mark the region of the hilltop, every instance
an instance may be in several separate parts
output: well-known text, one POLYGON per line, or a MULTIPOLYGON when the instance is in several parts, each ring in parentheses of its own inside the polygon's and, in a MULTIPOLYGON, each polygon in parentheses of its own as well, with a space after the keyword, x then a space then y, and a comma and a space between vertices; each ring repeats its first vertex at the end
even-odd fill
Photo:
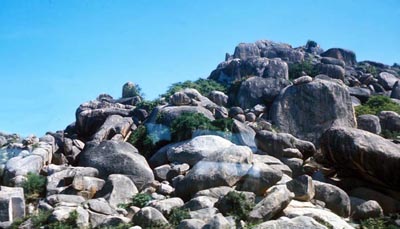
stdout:
POLYGON ((372 61, 358 61, 354 52, 340 48, 323 49, 314 41, 309 41, 303 46, 295 48, 288 44, 262 40, 253 43, 241 43, 211 72, 209 78, 175 83, 158 99, 150 101, 144 99, 139 85, 129 82, 122 86, 122 96, 116 99, 106 93, 79 106, 76 111, 76 120, 63 130, 47 132, 45 136, 21 138, 18 134, 0 133, 0 228, 37 228, 41 226, 52 228, 345 228, 361 227, 368 228, 372 225, 399 227, 400 197, 400 142, 397 137, 400 132, 400 68, 398 64, 388 65, 372 61))

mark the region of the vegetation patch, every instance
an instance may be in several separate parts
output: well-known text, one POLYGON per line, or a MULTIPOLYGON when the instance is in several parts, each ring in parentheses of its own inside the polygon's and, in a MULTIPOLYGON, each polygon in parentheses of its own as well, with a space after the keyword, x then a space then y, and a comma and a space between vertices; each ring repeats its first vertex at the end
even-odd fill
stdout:
POLYGON ((242 220, 246 221, 248 216, 250 212, 253 208, 254 204, 247 200, 245 195, 242 193, 235 191, 231 191, 224 197, 223 198, 223 203, 220 203, 225 206, 229 206, 228 210, 225 214, 233 216, 237 221, 242 220))
POLYGON ((132 206, 135 206, 141 208, 145 207, 152 199, 151 195, 150 195, 146 193, 140 193, 133 196, 133 197, 130 203, 124 204, 119 204, 118 207, 126 209, 132 206))
POLYGON ((317 68, 309 61, 304 61, 302 62, 289 64, 289 79, 292 80, 293 80, 302 76, 302 72, 304 72, 308 75, 312 77, 314 77, 319 74, 319 72, 317 68))
POLYGON ((46 190, 46 177, 36 174, 32 173, 28 173, 27 175, 27 179, 24 183, 23 181, 22 187, 24 190, 25 198, 29 204, 30 203, 36 201, 39 197, 44 197, 46 190))
POLYGON ((180 222, 185 219, 190 219, 190 217, 189 210, 184 208, 173 208, 167 218, 168 218, 169 223, 173 226, 174 226, 174 228, 179 225, 180 222))
POLYGON ((195 81, 193 81, 187 80, 189 81, 180 82, 172 84, 168 89, 166 93, 160 95, 160 97, 164 97, 168 100, 170 96, 176 92, 177 92, 186 88, 191 88, 195 89, 201 93, 202 95, 207 96, 214 90, 221 91, 225 93, 227 92, 227 88, 222 84, 221 84, 214 80, 207 79, 203 79, 199 79, 195 81))
POLYGON ((371 96, 368 100, 364 105, 360 105, 356 107, 355 108, 356 116, 367 114, 370 114, 377 115, 382 111, 393 111, 397 113, 400 113, 400 105, 392 101, 389 97, 380 95, 376 95, 378 96, 371 96))

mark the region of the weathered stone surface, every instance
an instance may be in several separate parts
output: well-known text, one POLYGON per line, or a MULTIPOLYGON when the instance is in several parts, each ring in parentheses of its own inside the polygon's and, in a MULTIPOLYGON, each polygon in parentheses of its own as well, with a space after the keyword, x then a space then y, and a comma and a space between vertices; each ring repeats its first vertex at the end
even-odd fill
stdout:
POLYGON ((81 191, 88 191, 93 192, 93 194, 102 189, 105 183, 105 181, 101 179, 93 177, 83 176, 75 176, 72 183, 72 187, 76 190, 81 191))
POLYGON ((104 178, 112 174, 123 174, 128 176, 140 190, 145 184, 150 183, 155 179, 152 171, 147 163, 146 159, 138 153, 137 149, 128 143, 109 140, 110 141, 104 141, 97 145, 84 150, 81 154, 79 162, 79 165, 84 166, 93 167, 99 170, 99 176, 104 178))
POLYGON ((272 228, 281 229, 306 229, 304 228, 311 229, 326 229, 326 227, 318 222, 312 218, 307 216, 299 216, 292 219, 282 217, 276 220, 272 220, 259 224, 252 228, 257 229, 268 229, 272 228))
POLYGON ((167 219, 163 216, 161 212, 160 212, 156 209, 152 207, 143 207, 139 212, 135 214, 132 220, 135 224, 140 226, 143 228, 155 227, 156 225, 160 226, 164 225, 168 225, 168 223, 167 219))
POLYGON ((228 192, 233 191, 233 188, 232 188, 228 186, 218 186, 220 187, 216 187, 208 189, 202 190, 198 192, 193 197, 206 196, 218 199, 223 196, 225 196, 228 192))
POLYGON ((354 117, 353 109, 350 96, 348 92, 344 86, 333 81, 316 79, 310 83, 291 86, 282 91, 278 98, 274 102, 271 112, 271 116, 273 123, 280 131, 292 134, 297 137, 314 143, 318 143, 319 139, 323 132, 335 125, 346 127, 354 127, 356 123, 354 117))
POLYGON ((84 202, 85 200, 83 197, 75 195, 58 194, 54 194, 46 197, 46 201, 51 205, 54 206, 60 203, 70 203, 78 205, 84 202))
POLYGON ((206 222, 213 218, 214 215, 218 213, 218 209, 213 207, 214 208, 207 208, 201 209, 194 211, 189 212, 191 220, 192 219, 198 219, 202 220, 206 222))
POLYGON ((149 203, 148 206, 153 207, 165 215, 169 215, 172 209, 182 207, 184 204, 183 200, 177 197, 173 197, 175 198, 170 198, 162 200, 156 200, 149 203))
POLYGON ((309 76, 302 76, 293 80, 293 84, 296 85, 304 84, 312 82, 313 78, 309 76))
POLYGON ((319 222, 322 222, 323 224, 336 229, 353 229, 353 227, 351 226, 339 216, 329 211, 318 208, 312 204, 308 202, 300 202, 293 199, 289 204, 283 211, 283 215, 284 215, 290 218, 294 218, 300 216, 306 216, 311 217, 319 222))
POLYGON ((373 200, 365 201, 365 200, 354 197, 350 197, 351 203, 351 217, 356 220, 381 217, 383 215, 383 211, 381 207, 378 202, 373 200))
POLYGON ((314 198, 315 194, 315 189, 314 184, 311 177, 307 175, 302 175, 286 183, 287 188, 292 192, 293 192, 295 196, 294 197, 295 200, 305 201, 309 201, 314 198))
POLYGON ((351 196, 366 200, 373 200, 377 201, 383 210, 384 213, 387 214, 400 212, 400 201, 397 200, 391 197, 377 191, 368 188, 362 187, 358 188, 356 188, 350 191, 349 194, 351 196))
POLYGON ((255 42, 260 51, 260 55, 261 57, 274 58, 279 58, 287 62, 300 62, 304 60, 304 53, 298 50, 292 48, 292 46, 288 44, 275 42, 274 41, 264 40, 260 40, 255 42))
POLYGON ((400 115, 395 112, 391 111, 383 111, 379 113, 378 116, 380 120, 381 127, 383 130, 387 130, 391 131, 396 132, 400 131, 400 115))
POLYGON ((353 96, 357 98, 362 102, 365 102, 370 98, 371 94, 371 90, 369 88, 353 87, 348 87, 348 90, 351 96, 353 96))
POLYGON ((6 222, 10 222, 11 223, 17 219, 21 219, 25 217, 26 212, 25 211, 26 208, 24 195, 24 191, 22 188, 16 187, 12 187, 0 186, 0 223, 6 222))
POLYGON ((242 180, 236 189, 243 191, 247 191, 252 192, 259 196, 263 196, 266 191, 275 184, 282 178, 283 174, 281 171, 274 169, 270 166, 266 164, 262 163, 254 163, 242 180))
POLYGON ((400 99, 400 82, 398 81, 396 81, 396 82, 393 86, 390 97, 396 99, 400 99))
POLYGON ((185 203, 184 207, 191 210, 192 211, 198 210, 200 209, 213 207, 214 205, 218 200, 219 199, 207 196, 198 196, 191 199, 191 200, 185 203))
POLYGON ((400 170, 400 147, 390 141, 369 132, 352 128, 332 128, 325 133, 321 139, 321 150, 325 157, 338 168, 340 169, 353 171, 353 174, 368 180, 379 184, 388 185, 392 188, 396 189, 400 189, 400 177, 392 175, 396 172, 400 170))
POLYGON ((318 68, 320 74, 324 74, 334 79, 338 79, 344 81, 345 75, 345 71, 343 67, 337 65, 329 64, 320 64, 319 63, 318 68))
POLYGON ((357 117, 357 126, 358 128, 363 130, 368 131, 374 134, 380 134, 381 132, 381 127, 379 118, 377 116, 369 114, 365 114, 367 115, 361 115, 357 117))
POLYGON ((325 203, 327 208, 331 210, 336 214, 343 217, 348 217, 350 214, 350 207, 351 209, 350 201, 349 197, 346 192, 339 188, 333 185, 317 181, 314 181, 315 193, 315 199, 322 201, 325 203))
POLYGON ((220 213, 218 213, 210 220, 209 221, 206 225, 203 226, 203 229, 212 229, 216 228, 221 229, 228 229, 232 228, 232 227, 227 219, 220 213))
POLYGON ((250 164, 244 164, 221 162, 200 161, 189 171, 185 177, 174 186, 176 195, 182 199, 187 200, 194 194, 198 191, 214 187, 223 186, 232 186, 236 184, 247 172, 251 166, 250 164))
POLYGON ((322 57, 321 59, 321 63, 325 64, 338 65, 338 66, 345 67, 345 62, 342 60, 336 58, 328 57, 322 57))
POLYGON ((329 57, 341 60, 347 65, 350 66, 354 65, 357 63, 356 56, 354 52, 349 50, 338 48, 333 48, 329 49, 323 53, 321 53, 321 56, 324 57, 329 57))
POLYGON ((258 148, 272 156, 279 158, 283 157, 284 150, 288 148, 296 148, 303 154, 303 158, 307 158, 313 155, 316 151, 314 144, 310 142, 301 140, 296 138, 290 134, 284 133, 276 133, 269 131, 258 131, 255 137, 255 141, 258 148))
POLYGON ((269 220, 275 216, 279 212, 286 208, 289 203, 294 195, 284 186, 276 186, 268 190, 265 198, 258 203, 249 214, 249 220, 252 221, 261 221, 259 220, 265 221, 269 220))
POLYGON ((225 93, 218 91, 212 91, 209 95, 208 97, 211 101, 220 106, 226 106, 228 102, 228 97, 225 93))
POLYGON ((187 141, 180 144, 171 146, 167 151, 167 156, 169 161, 175 163, 186 163, 192 166, 202 160, 218 162, 248 163, 252 163, 252 154, 251 150, 247 147, 243 146, 237 146, 225 139, 221 137, 212 135, 202 135, 204 136, 199 136, 187 141))
POLYGON ((255 132, 252 128, 245 124, 236 120, 234 120, 233 126, 232 130, 234 138, 234 142, 239 145, 247 146, 255 152, 257 148, 255 142, 255 137, 256 133, 255 132))
POLYGON ((245 60, 252 57, 260 57, 260 51, 256 44, 252 43, 241 43, 236 46, 233 56, 234 58, 238 58, 244 60, 245 60))
POLYGON ((103 198, 97 198, 99 199, 94 199, 88 200, 86 204, 87 204, 90 210, 98 213, 108 215, 112 215, 117 214, 117 211, 112 208, 107 201, 103 198))
POLYGON ((202 220, 198 219, 184 219, 186 220, 182 220, 178 226, 177 229, 202 229, 205 224, 206 223, 202 220))
POLYGON ((396 82, 400 79, 398 78, 392 74, 391 74, 387 72, 380 72, 377 78, 378 79, 378 83, 386 90, 391 90, 396 82))
POLYGON ((117 115, 112 115, 108 116, 103 124, 95 134, 93 135, 92 140, 99 142, 106 140, 110 140, 116 135, 121 134, 124 138, 128 133, 133 123, 133 121, 131 117, 124 117, 117 115))
POLYGON ((170 96, 170 102, 171 104, 176 106, 189 105, 191 102, 191 98, 186 95, 185 93, 181 92, 177 92, 170 96))
POLYGON ((130 202, 132 197, 138 193, 138 191, 135 185, 131 179, 127 176, 119 174, 111 174, 108 178, 103 188, 100 192, 96 193, 97 198, 101 197, 107 200, 112 207, 117 208, 119 204, 126 204, 130 202))
MULTIPOLYGON (((159 117, 158 122, 164 125, 169 126, 170 126, 172 122, 182 114, 185 113, 200 113, 204 115, 207 119, 213 120, 215 119, 213 115, 210 111, 205 108, 201 106, 166 106, 161 109, 158 116, 159 117)), ((157 115, 153 118, 149 120, 153 123, 155 123, 157 116, 157 115)))
POLYGON ((102 101, 94 100, 96 101, 91 101, 80 105, 76 112, 76 129, 79 134, 84 137, 89 137, 96 133, 99 128, 105 121, 109 116, 114 115, 118 115, 124 117, 132 117, 134 110, 134 106, 120 104, 118 103, 114 103, 106 101, 102 101))
POLYGON ((254 77, 249 77, 246 81, 242 82, 236 97, 236 103, 244 109, 249 109, 253 107, 258 104, 272 103, 276 96, 278 96, 281 90, 287 86, 291 84, 289 80, 282 78, 276 78, 268 77, 270 78, 254 77))
POLYGON ((25 176, 29 173, 39 174, 40 171, 44 164, 44 161, 42 157, 38 155, 30 155, 32 154, 25 156, 20 156, 14 157, 8 160, 4 168, 3 177, 3 184, 12 186, 14 184, 13 179, 18 176, 25 176))

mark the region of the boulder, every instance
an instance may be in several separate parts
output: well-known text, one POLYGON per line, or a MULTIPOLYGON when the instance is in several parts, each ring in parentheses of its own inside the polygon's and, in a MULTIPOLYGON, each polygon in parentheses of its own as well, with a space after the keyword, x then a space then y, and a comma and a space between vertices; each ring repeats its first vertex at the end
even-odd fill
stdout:
POLYGON ((371 96, 371 90, 369 88, 355 87, 348 87, 348 90, 351 96, 353 96, 357 98, 362 102, 365 103, 371 96))
POLYGON ((219 64, 215 70, 210 74, 209 78, 217 81, 221 83, 231 83, 242 79, 249 76, 256 76, 265 78, 272 77, 288 79, 288 64, 280 59, 270 59, 262 57, 254 57, 243 60, 237 58, 228 60, 219 64))
POLYGON ((258 196, 263 196, 266 191, 275 184, 282 178, 283 174, 281 171, 274 169, 270 166, 266 164, 262 163, 254 163, 247 173, 242 179, 240 185, 238 185, 237 189, 243 191, 247 191, 255 193, 258 196))
POLYGON ((254 222, 261 221, 266 221, 272 218, 280 212, 287 207, 294 195, 284 186, 275 186, 268 191, 265 198, 255 205, 253 209, 249 214, 249 220, 254 222))
POLYGON ((302 76, 293 80, 293 84, 296 85, 304 84, 312 82, 313 78, 309 76, 305 75, 307 76, 302 76))
POLYGON ((164 107, 159 111, 158 115, 149 115, 151 116, 149 122, 155 123, 158 116, 158 123, 165 125, 169 127, 173 121, 174 120, 184 113, 199 113, 203 114, 206 118, 210 119, 211 121, 215 119, 213 115, 210 111, 205 108, 201 106, 166 106, 168 107, 164 107))
POLYGON ((257 147, 255 143, 255 137, 256 133, 252 128, 245 124, 236 120, 234 120, 233 124, 232 131, 234 138, 234 142, 239 145, 247 146, 254 151, 256 151, 257 147))
POLYGON ((175 106, 189 105, 192 101, 190 97, 188 96, 183 92, 175 92, 174 94, 170 96, 170 103, 175 106))
POLYGON ((220 91, 213 91, 209 94, 208 98, 213 102, 219 106, 226 106, 228 102, 228 96, 224 93, 220 91))
POLYGON ((173 197, 175 198, 170 198, 162 200, 154 200, 147 205, 156 209, 162 213, 164 215, 169 215, 172 209, 175 208, 179 208, 183 206, 184 204, 183 200, 177 197, 173 197))
POLYGON ((180 197, 185 200, 187 200, 198 191, 214 187, 224 186, 228 186, 233 187, 247 172, 251 166, 250 164, 245 164, 224 162, 220 162, 200 161, 189 171, 183 179, 179 181, 174 185, 175 189, 176 196, 180 197))
POLYGON ((162 214, 161 212, 154 208, 149 206, 143 208, 133 216, 132 223, 133 221, 135 225, 138 225, 144 228, 162 227, 162 226, 166 227, 169 224, 167 220, 162 214))
POLYGON ((93 177, 83 176, 75 176, 72 183, 72 186, 75 190, 80 191, 86 191, 91 192, 94 194, 93 195, 98 191, 102 189, 105 183, 105 181, 101 179, 93 177))
POLYGON ((348 217, 350 214, 350 207, 351 209, 350 199, 346 192, 339 188, 333 185, 317 181, 314 181, 315 193, 314 199, 322 201, 326 204, 325 206, 333 212, 338 215, 344 217, 348 217))
POLYGON ((397 200, 389 196, 382 193, 369 188, 364 187, 361 187, 353 189, 349 192, 350 197, 351 196, 356 197, 365 200, 374 200, 379 203, 382 209, 385 214, 396 213, 400 212, 400 201, 397 200))
POLYGON ((233 58, 238 58, 244 60, 245 60, 252 57, 260 57, 260 51, 255 43, 240 43, 240 44, 236 46, 233 56, 233 58))
POLYGON ((265 229, 274 228, 278 229, 278 228, 282 229, 286 228, 289 229, 306 229, 304 228, 311 229, 326 229, 326 227, 317 221, 310 217, 306 216, 299 216, 291 219, 284 217, 282 217, 276 220, 272 220, 259 224, 252 228, 257 229, 265 229))
POLYGON ((317 67, 320 74, 324 74, 334 79, 338 79, 344 81, 345 75, 345 71, 343 67, 337 65, 329 64, 318 64, 317 67))
POLYGON ((131 117, 124 117, 117 115, 112 115, 108 117, 107 117, 105 121, 98 131, 93 135, 92 140, 99 142, 112 139, 115 135, 120 134, 124 137, 128 134, 131 129, 131 127, 133 123, 133 121, 131 117))
POLYGON ((381 111, 378 115, 378 116, 380 120, 381 127, 383 130, 387 130, 395 132, 399 132, 400 130, 400 115, 393 111, 381 111))
POLYGON ((276 78, 268 77, 270 78, 255 77, 251 77, 242 82, 237 95, 236 96, 236 104, 245 109, 249 109, 253 107, 258 104, 269 104, 273 102, 276 96, 278 96, 281 90, 287 86, 291 85, 290 81, 284 78, 276 78))
POLYGON ((50 195, 46 197, 46 202, 53 206, 60 205, 61 203, 72 206, 77 206, 83 203, 85 200, 86 199, 81 196, 76 195, 58 194, 53 194, 55 195, 50 195))
POLYGON ((378 136, 381 132, 381 128, 380 121, 378 117, 374 115, 367 114, 365 115, 361 115, 357 117, 357 122, 358 128, 372 133, 374 134, 378 134, 378 136))
POLYGON ((316 153, 316 150, 314 144, 310 142, 301 140, 295 137, 290 134, 284 133, 275 133, 270 131, 266 131, 258 131, 255 137, 255 142, 258 148, 272 156, 279 158, 282 158, 285 152, 285 149, 291 148, 295 148, 299 150, 302 154, 304 159, 308 158, 316 153))
POLYGON ((126 204, 131 202, 132 197, 138 193, 138 191, 135 185, 131 179, 127 176, 120 174, 110 174, 104 186, 100 191, 96 193, 96 198, 103 198, 107 200, 112 207, 117 208, 119 204, 126 204))
POLYGON ((205 196, 214 198, 218 199, 223 196, 224 196, 231 191, 233 191, 233 188, 226 186, 221 186, 217 187, 203 190, 200 191, 195 194, 194 197, 205 196))
POLYGON ((207 196, 199 196, 192 198, 192 199, 185 203, 184 207, 190 210, 191 211, 199 210, 200 209, 213 207, 214 205, 218 200, 219 199, 207 196))
POLYGON ((390 141, 379 136, 366 131, 352 128, 340 128, 339 127, 327 130, 321 139, 321 151, 329 162, 335 165, 338 169, 351 171, 352 175, 357 175, 362 178, 366 179, 375 183, 389 186, 394 189, 400 189, 400 178, 392 175, 396 172, 400 170, 400 147, 390 141))
POLYGON ((387 72, 382 72, 377 76, 378 82, 385 90, 391 90, 395 84, 395 83, 400 79, 395 76, 394 75, 387 72))
POLYGON ((15 221, 17 219, 22 219, 24 218, 26 213, 25 211, 26 207, 25 204, 24 191, 22 188, 16 187, 12 187, 0 186, 0 223, 4 223, 7 222, 11 223, 15 221))
POLYGON ((320 54, 323 57, 329 57, 334 58, 340 60, 342 60, 346 65, 351 66, 356 64, 357 63, 356 56, 354 52, 349 50, 338 48, 332 48, 320 54))
POLYGON ((350 95, 344 85, 342 85, 332 80, 331 81, 319 79, 316 79, 308 84, 294 85, 284 89, 274 103, 271 112, 272 123, 282 132, 289 133, 301 139, 313 142, 314 144, 319 142, 319 139, 324 132, 331 127, 336 125, 346 127, 354 127, 356 124, 350 95))
POLYGON ((88 137, 92 136, 96 132, 109 116, 114 115, 118 115, 124 117, 132 117, 134 113, 134 106, 129 105, 125 105, 117 103, 114 103, 106 101, 102 101, 94 100, 96 101, 91 101, 80 105, 76 112, 76 122, 75 126, 76 130, 80 136, 84 137, 88 137))
POLYGON ((383 211, 381 207, 377 201, 371 200, 368 201, 354 197, 350 197, 351 203, 351 217, 356 220, 362 220, 370 218, 377 218, 383 216, 383 211))
POLYGON ((315 194, 315 189, 314 184, 311 177, 307 175, 301 175, 303 176, 299 176, 292 180, 286 183, 287 188, 292 192, 294 193, 294 198, 295 200, 304 201, 309 201, 314 198, 315 194))
POLYGON ((212 229, 216 228, 221 229, 228 229, 232 228, 232 227, 227 219, 220 213, 218 213, 211 219, 210 219, 208 223, 203 226, 203 229, 212 229))
POLYGON ((288 44, 275 42, 267 40, 260 40, 255 42, 255 43, 260 51, 260 55, 261 57, 274 58, 279 58, 287 62, 300 62, 304 60, 304 53, 299 50, 292 48, 292 46, 288 44))
POLYGON ((213 218, 217 213, 219 213, 218 209, 213 207, 214 208, 207 208, 201 209, 194 211, 189 212, 191 220, 192 219, 198 219, 207 222, 213 218))
POLYGON ((18 176, 25 176, 29 173, 38 174, 43 166, 44 166, 44 162, 42 157, 38 155, 34 155, 30 154, 31 155, 23 156, 19 156, 9 159, 5 165, 3 175, 3 184, 7 185, 12 186, 14 185, 14 181, 13 179, 18 176))
POLYGON ((202 229, 205 224, 206 223, 202 220, 198 219, 184 219, 186 220, 182 220, 178 226, 177 229, 202 229))
POLYGON ((112 215, 117 214, 117 211, 112 207, 109 204, 104 198, 100 198, 96 199, 92 199, 88 200, 85 204, 87 204, 88 208, 92 211, 96 212, 97 213, 108 215, 112 215))
POLYGON ((101 142, 101 144, 86 148, 80 155, 79 164, 81 166, 93 167, 99 170, 99 176, 105 178, 112 174, 120 174, 127 175, 135 184, 138 189, 142 189, 144 185, 151 183, 154 179, 154 175, 145 158, 138 153, 137 149, 128 143, 124 142, 119 142, 111 140, 101 142), (122 160, 125 163, 121 163, 122 160))
POLYGON ((283 211, 283 215, 291 218, 295 218, 301 216, 307 216, 312 218, 324 225, 328 228, 343 229, 353 229, 353 227, 347 223, 344 219, 328 210, 322 209, 319 207, 317 207, 309 202, 300 202, 293 199, 289 204, 283 211))
POLYGON ((192 166, 202 160, 218 162, 219 161, 238 163, 252 163, 252 152, 249 147, 235 145, 229 141, 221 137, 212 135, 202 135, 182 143, 178 145, 171 146, 167 151, 167 157, 170 162, 177 163, 186 163, 192 166))
POLYGON ((139 91, 136 84, 135 84, 131 82, 128 82, 123 85, 122 94, 122 98, 126 98, 138 96, 140 92, 139 91))
POLYGON ((338 66, 345 67, 345 62, 342 60, 336 58, 328 57, 322 57, 321 59, 321 63, 325 64, 338 65, 338 66))
POLYGON ((393 86, 390 97, 396 99, 400 99, 400 85, 399 81, 396 81, 396 82, 393 86))

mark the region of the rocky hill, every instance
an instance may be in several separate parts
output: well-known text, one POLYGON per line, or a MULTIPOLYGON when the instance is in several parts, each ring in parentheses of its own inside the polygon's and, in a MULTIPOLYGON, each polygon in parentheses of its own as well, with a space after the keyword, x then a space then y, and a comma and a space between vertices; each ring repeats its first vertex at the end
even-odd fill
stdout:
POLYGON ((208 78, 174 84, 158 100, 148 101, 141 97, 140 87, 132 83, 123 84, 122 98, 115 99, 106 94, 99 95, 97 99, 81 104, 76 111, 76 121, 61 131, 48 132, 45 136, 22 138, 15 134, 0 134, 0 228, 7 228, 193 228, 371 228, 375 226, 396 228, 400 226, 400 147, 397 136, 400 132, 400 65, 391 66, 371 61, 358 62, 354 52, 339 48, 332 48, 325 51, 314 41, 308 41, 305 46, 294 48, 287 44, 262 40, 254 43, 241 43, 213 70, 208 78))

